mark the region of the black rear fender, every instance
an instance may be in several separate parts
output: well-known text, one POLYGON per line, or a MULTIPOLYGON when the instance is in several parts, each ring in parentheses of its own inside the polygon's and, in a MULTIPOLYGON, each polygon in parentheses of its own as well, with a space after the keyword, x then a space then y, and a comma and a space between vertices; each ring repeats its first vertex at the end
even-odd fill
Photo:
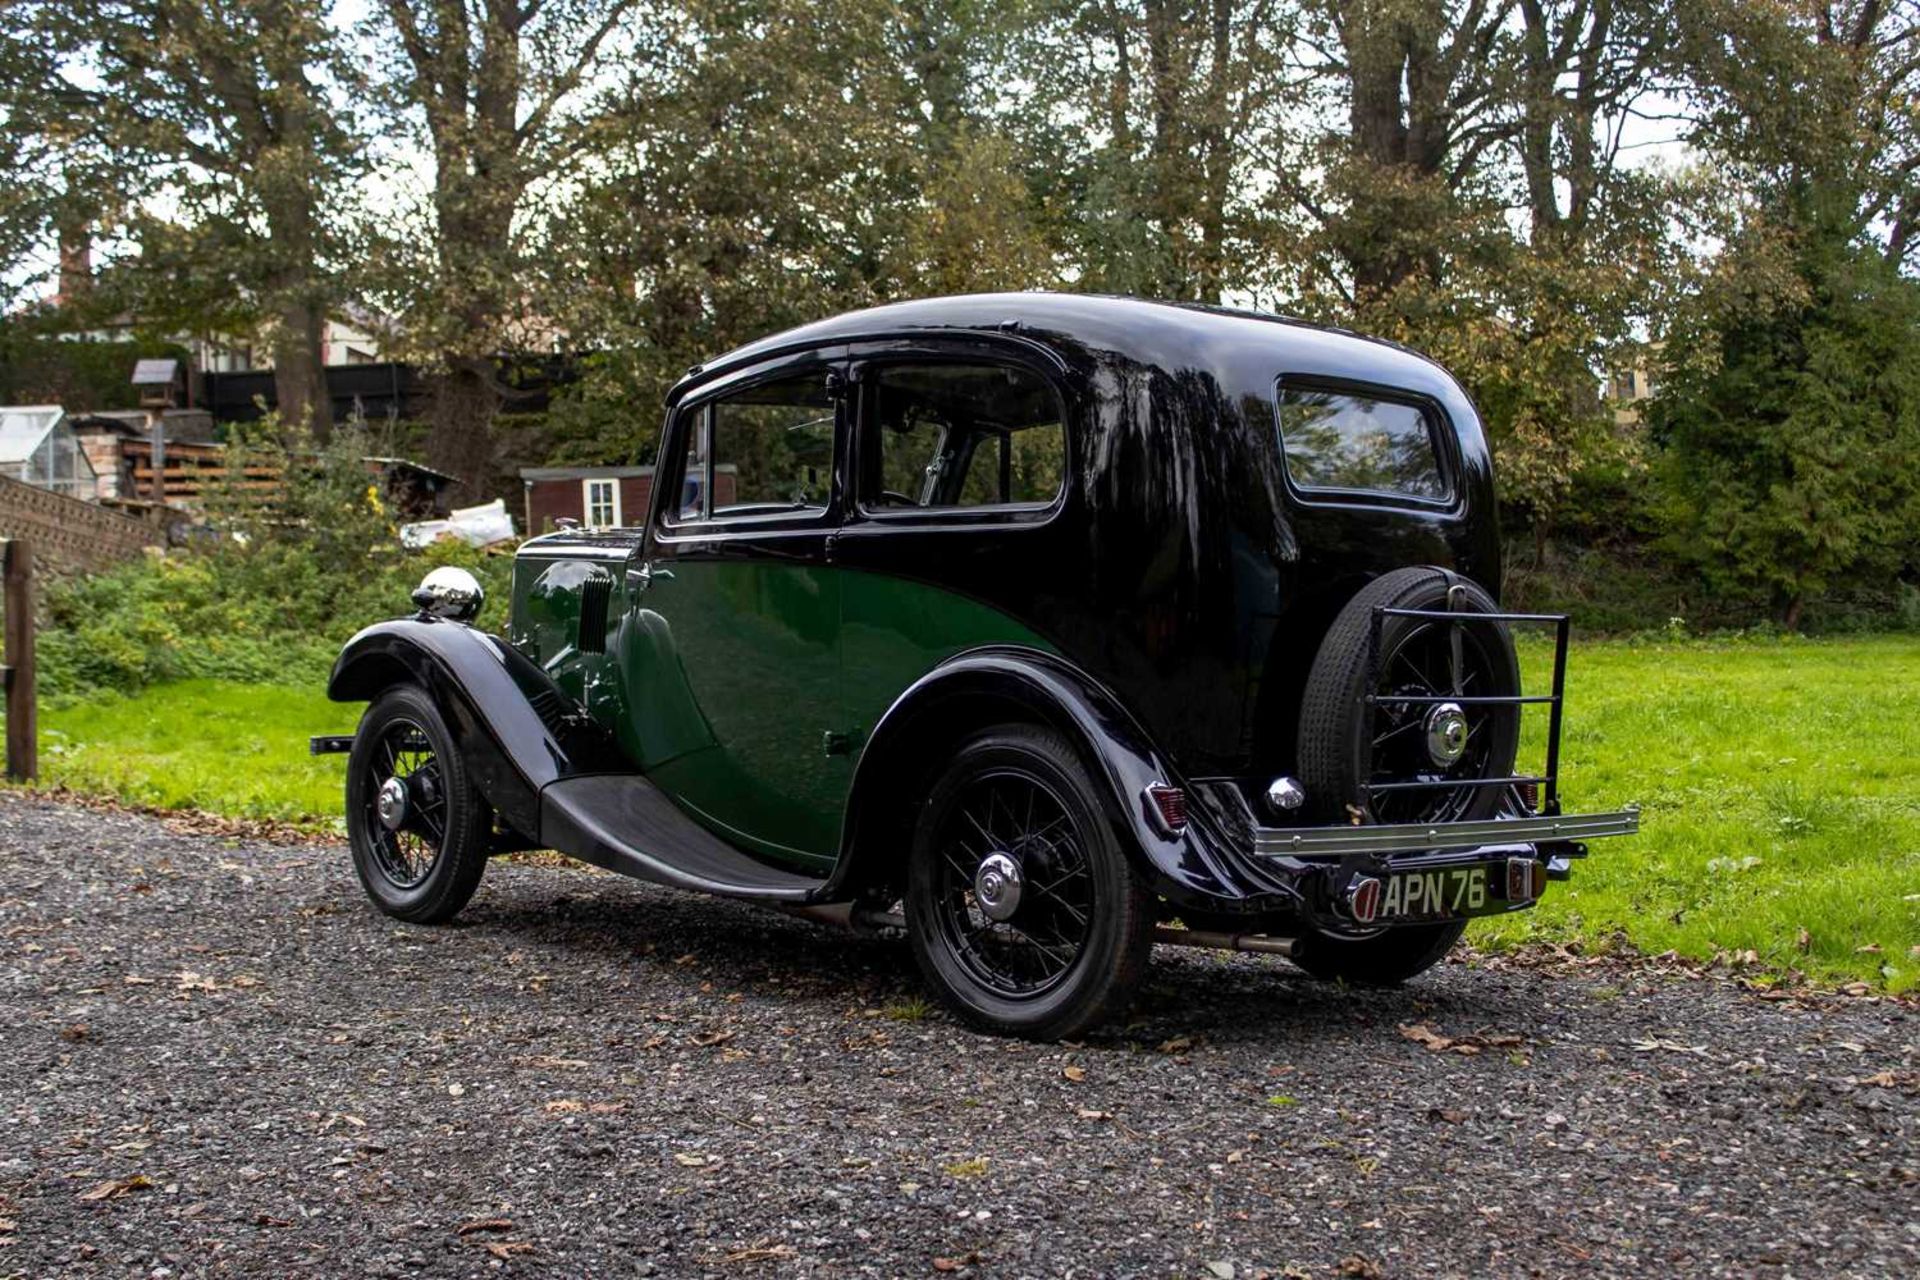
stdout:
POLYGON ((1146 793, 1150 784, 1183 785, 1171 765, 1109 691, 1067 661, 1034 649, 995 647, 967 651, 922 677, 895 701, 870 735, 857 766, 850 793, 839 860, 823 899, 896 897, 902 884, 913 827, 931 788, 959 744, 972 734, 1009 722, 1043 723, 1068 737, 1109 802, 1106 807, 1120 845, 1155 891, 1175 904, 1218 908, 1240 905, 1286 906, 1292 896, 1279 884, 1251 885, 1224 854, 1227 836, 1190 788, 1186 829, 1170 833, 1155 822, 1146 793))

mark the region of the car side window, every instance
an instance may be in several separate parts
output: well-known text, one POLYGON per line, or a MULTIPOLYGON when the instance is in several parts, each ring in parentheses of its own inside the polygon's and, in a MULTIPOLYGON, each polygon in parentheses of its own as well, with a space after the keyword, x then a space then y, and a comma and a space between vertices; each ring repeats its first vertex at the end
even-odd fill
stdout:
POLYGON ((676 522, 771 514, 808 514, 827 509, 832 479, 836 409, 824 370, 801 375, 757 383, 699 406, 681 445, 684 460, 680 492, 674 508, 676 522))
POLYGON ((1065 478, 1065 434, 1059 398, 1047 380, 1021 367, 991 363, 951 361, 877 366, 866 379, 859 499, 867 509, 880 510, 1005 506, 1039 508, 1051 504, 1060 493, 1065 478))
POLYGON ((1433 412, 1417 402, 1365 391, 1282 384, 1279 397, 1279 430, 1289 477, 1299 489, 1375 493, 1439 501, 1449 493, 1438 450, 1433 412))

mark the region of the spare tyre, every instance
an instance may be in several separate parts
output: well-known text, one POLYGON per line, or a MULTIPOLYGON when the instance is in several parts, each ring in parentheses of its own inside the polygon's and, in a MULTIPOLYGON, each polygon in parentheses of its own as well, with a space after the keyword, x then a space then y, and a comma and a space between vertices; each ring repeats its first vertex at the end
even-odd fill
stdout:
POLYGON ((1505 787, 1470 785, 1474 780, 1512 775, 1519 734, 1519 706, 1474 701, 1487 696, 1513 697, 1521 693, 1518 665, 1508 627, 1472 616, 1498 612, 1486 590, 1459 575, 1432 566, 1392 570, 1361 589, 1337 616, 1319 648, 1306 683, 1298 727, 1297 760, 1309 820, 1321 823, 1397 823, 1477 820, 1497 813, 1505 787), (1449 612, 1465 620, 1387 615, 1380 618, 1377 648, 1373 641, 1376 608, 1449 612))

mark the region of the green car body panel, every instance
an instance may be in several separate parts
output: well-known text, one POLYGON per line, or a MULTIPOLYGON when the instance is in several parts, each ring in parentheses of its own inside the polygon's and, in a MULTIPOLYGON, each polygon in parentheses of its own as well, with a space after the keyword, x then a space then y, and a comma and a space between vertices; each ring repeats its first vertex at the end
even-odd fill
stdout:
POLYGON ((517 560, 507 638, 609 731, 629 758, 708 829, 749 852, 805 870, 828 871, 836 861, 854 770, 874 728, 907 687, 955 654, 985 645, 1017 645, 1054 653, 1054 646, 1019 621, 955 592, 906 578, 816 564, 682 556, 662 563, 642 587, 625 571, 641 542, 637 533, 625 554, 612 544, 592 547, 530 544, 517 560), (597 580, 609 594, 604 637, 581 644, 583 596, 597 580))

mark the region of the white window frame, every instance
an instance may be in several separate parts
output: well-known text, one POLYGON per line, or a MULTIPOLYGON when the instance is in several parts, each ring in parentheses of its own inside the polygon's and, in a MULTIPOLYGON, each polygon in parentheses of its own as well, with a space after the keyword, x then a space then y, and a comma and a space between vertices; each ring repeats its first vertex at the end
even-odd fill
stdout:
POLYGON ((590 529, 622 527, 620 480, 616 477, 590 477, 582 479, 583 525, 590 529), (594 520, 594 511, 596 504, 594 497, 594 486, 609 486, 611 502, 599 505, 610 506, 612 519, 606 524, 597 524, 594 520))

